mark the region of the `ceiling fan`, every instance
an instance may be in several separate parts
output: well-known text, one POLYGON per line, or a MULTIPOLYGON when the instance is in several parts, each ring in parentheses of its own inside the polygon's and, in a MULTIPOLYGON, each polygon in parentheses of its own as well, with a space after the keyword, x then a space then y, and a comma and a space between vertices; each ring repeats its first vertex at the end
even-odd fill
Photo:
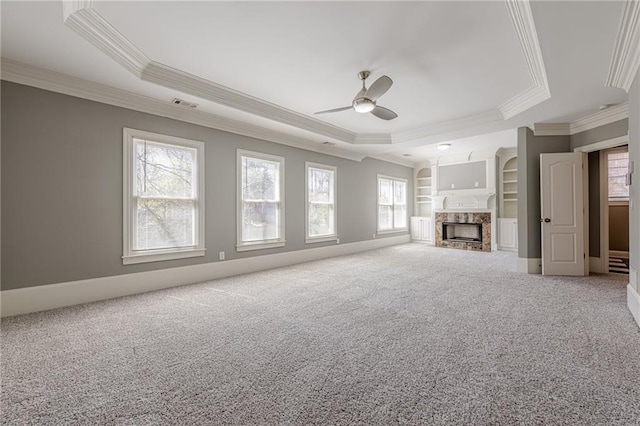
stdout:
POLYGON ((365 85, 365 81, 370 75, 370 71, 362 71, 357 74, 362 83, 362 89, 357 93, 352 102, 352 105, 344 107, 317 112, 314 114, 321 114, 337 112, 353 109, 357 112, 362 113, 370 113, 379 118, 385 120, 392 120, 399 116, 396 113, 389 109, 377 105, 376 101, 389 90, 393 83, 392 79, 385 75, 379 78, 367 89, 365 85))

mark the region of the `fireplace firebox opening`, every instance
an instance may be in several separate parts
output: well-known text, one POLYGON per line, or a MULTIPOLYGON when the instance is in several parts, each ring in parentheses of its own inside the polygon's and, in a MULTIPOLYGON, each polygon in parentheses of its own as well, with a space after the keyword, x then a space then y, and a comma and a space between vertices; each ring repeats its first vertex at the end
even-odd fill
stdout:
POLYGON ((482 224, 470 223, 448 222, 443 222, 442 225, 443 229, 442 236, 443 241, 461 242, 482 243, 482 224))

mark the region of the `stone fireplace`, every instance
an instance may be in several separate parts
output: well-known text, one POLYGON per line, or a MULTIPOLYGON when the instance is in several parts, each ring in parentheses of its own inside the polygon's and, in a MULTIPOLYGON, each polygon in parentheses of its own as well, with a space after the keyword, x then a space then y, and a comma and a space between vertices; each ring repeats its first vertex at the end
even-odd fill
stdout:
POLYGON ((492 251, 492 228, 491 224, 492 220, 492 212, 436 212, 435 217, 435 242, 437 247, 444 247, 480 251, 492 251))

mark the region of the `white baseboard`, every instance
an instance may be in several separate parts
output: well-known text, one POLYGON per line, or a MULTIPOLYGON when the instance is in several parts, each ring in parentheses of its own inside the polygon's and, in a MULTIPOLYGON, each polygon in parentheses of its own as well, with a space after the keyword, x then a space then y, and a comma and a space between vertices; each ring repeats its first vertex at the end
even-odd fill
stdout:
POLYGON ((216 279, 236 275, 281 267, 316 260, 370 250, 410 242, 409 234, 357 242, 275 254, 166 269, 120 275, 1 291, 0 296, 0 313, 2 317, 12 316, 103 300, 216 279))
POLYGON ((634 288, 630 283, 627 287, 627 305, 637 323, 640 327, 640 295, 634 288))
POLYGON ((589 271, 595 273, 608 273, 608 271, 606 267, 605 269, 604 263, 604 259, 600 257, 589 257, 589 271))
POLYGON ((518 258, 517 269, 518 272, 526 273, 531 274, 541 274, 542 272, 541 258, 518 258))

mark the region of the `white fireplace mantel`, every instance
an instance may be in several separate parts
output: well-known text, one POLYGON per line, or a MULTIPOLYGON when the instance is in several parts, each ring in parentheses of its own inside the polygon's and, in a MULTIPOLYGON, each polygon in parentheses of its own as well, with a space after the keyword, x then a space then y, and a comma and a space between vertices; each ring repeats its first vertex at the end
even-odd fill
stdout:
POLYGON ((432 197, 434 211, 495 211, 495 193, 484 193, 485 194, 451 195, 440 195, 432 197))

